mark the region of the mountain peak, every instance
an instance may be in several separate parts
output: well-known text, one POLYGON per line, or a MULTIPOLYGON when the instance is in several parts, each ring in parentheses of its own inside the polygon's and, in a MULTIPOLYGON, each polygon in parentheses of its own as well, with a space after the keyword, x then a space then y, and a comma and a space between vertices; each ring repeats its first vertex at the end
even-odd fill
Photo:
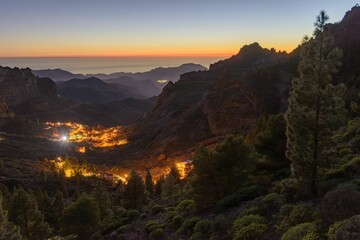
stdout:
POLYGON ((360 20, 360 8, 359 4, 357 4, 349 11, 347 11, 342 21, 343 22, 359 22, 360 20))
POLYGON ((248 45, 244 45, 240 50, 237 55, 246 54, 254 52, 256 52, 264 50, 260 45, 258 42, 253 42, 255 43, 252 43, 248 45))

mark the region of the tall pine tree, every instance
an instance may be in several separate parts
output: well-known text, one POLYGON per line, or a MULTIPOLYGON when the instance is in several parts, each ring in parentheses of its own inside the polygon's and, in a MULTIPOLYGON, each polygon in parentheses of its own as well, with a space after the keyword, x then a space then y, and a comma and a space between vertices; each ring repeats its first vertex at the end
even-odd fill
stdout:
POLYGON ((133 208, 131 209, 141 208, 143 205, 146 199, 145 192, 145 185, 141 177, 137 172, 133 170, 130 175, 128 182, 125 187, 124 190, 124 201, 127 208, 133 208))
POLYGON ((39 209, 35 199, 22 188, 20 187, 15 189, 13 195, 12 199, 13 199, 9 213, 9 220, 19 226, 21 230, 22 235, 26 237, 29 240, 38 240, 45 239, 50 233, 50 228, 48 224, 44 221, 44 217, 41 213, 39 209))
POLYGON ((6 213, 3 208, 2 201, 2 197, 0 193, 0 239, 13 240, 19 240, 23 239, 22 235, 20 233, 20 229, 13 224, 14 223, 9 222, 7 218, 6 213))
POLYGON ((65 235, 70 235, 74 234, 78 237, 75 239, 85 240, 90 239, 91 235, 98 230, 100 223, 101 218, 100 211, 96 202, 93 198, 86 194, 82 194, 77 200, 66 208, 65 207, 64 213, 61 219, 61 225, 60 232, 65 235))
POLYGON ((302 48, 301 55, 302 59, 298 68, 300 76, 292 81, 292 90, 290 94, 288 109, 286 113, 286 117, 287 127, 286 131, 287 137, 287 147, 286 156, 292 161, 292 172, 296 179, 308 190, 315 196, 317 195, 317 183, 319 172, 319 168, 330 164, 326 162, 331 144, 332 132, 340 127, 345 114, 344 102, 345 86, 341 84, 336 86, 332 84, 332 74, 336 73, 341 65, 342 51, 337 48, 333 48, 333 38, 329 35, 326 25, 327 20, 329 19, 325 11, 321 11, 315 22, 315 29, 313 39, 305 39, 302 48))
POLYGON ((145 181, 146 190, 148 191, 150 196, 153 196, 154 194, 154 185, 153 181, 152 176, 149 170, 147 170, 145 181))

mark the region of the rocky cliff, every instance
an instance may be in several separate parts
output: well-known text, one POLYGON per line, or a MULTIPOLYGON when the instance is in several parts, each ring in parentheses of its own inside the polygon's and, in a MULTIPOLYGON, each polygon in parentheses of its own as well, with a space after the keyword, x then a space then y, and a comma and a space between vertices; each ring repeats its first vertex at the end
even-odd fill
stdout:
POLYGON ((10 108, 15 107, 35 97, 45 96, 50 97, 57 97, 57 90, 56 85, 51 79, 45 78, 38 78, 34 76, 29 68, 24 69, 3 67, 0 66, 0 100, 6 103, 10 108))

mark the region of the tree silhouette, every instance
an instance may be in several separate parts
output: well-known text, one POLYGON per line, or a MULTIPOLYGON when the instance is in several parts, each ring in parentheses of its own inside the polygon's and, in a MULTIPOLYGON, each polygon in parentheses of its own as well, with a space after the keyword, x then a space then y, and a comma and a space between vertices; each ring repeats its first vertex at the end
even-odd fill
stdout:
POLYGON ((299 66, 299 70, 300 76, 292 81, 292 90, 290 94, 288 109, 286 113, 287 131, 287 147, 286 156, 292 161, 292 173, 300 183, 314 195, 317 195, 318 168, 327 165, 327 155, 331 142, 332 133, 341 125, 344 115, 344 103, 343 99, 345 92, 345 86, 341 85, 335 86, 331 83, 332 79, 331 75, 337 72, 341 64, 340 60, 342 56, 341 50, 337 48, 332 48, 333 40, 326 29, 326 22, 329 18, 324 11, 321 11, 315 22, 315 27, 314 36, 311 40, 305 39, 302 48, 301 55, 302 59, 299 66))

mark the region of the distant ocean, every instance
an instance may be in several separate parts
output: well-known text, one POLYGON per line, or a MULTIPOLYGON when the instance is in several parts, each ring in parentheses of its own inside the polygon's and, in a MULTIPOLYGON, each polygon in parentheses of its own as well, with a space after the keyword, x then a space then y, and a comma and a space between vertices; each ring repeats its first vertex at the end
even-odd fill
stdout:
POLYGON ((208 68, 210 64, 214 63, 227 57, 106 57, 102 58, 92 57, 76 57, 68 58, 64 57, 54 58, 43 57, 41 58, 0 58, 0 65, 3 66, 24 68, 28 67, 34 70, 60 68, 75 73, 89 74, 104 73, 108 74, 115 72, 142 72, 150 70, 157 67, 173 67, 181 65, 181 64, 190 63, 200 64, 208 68))

